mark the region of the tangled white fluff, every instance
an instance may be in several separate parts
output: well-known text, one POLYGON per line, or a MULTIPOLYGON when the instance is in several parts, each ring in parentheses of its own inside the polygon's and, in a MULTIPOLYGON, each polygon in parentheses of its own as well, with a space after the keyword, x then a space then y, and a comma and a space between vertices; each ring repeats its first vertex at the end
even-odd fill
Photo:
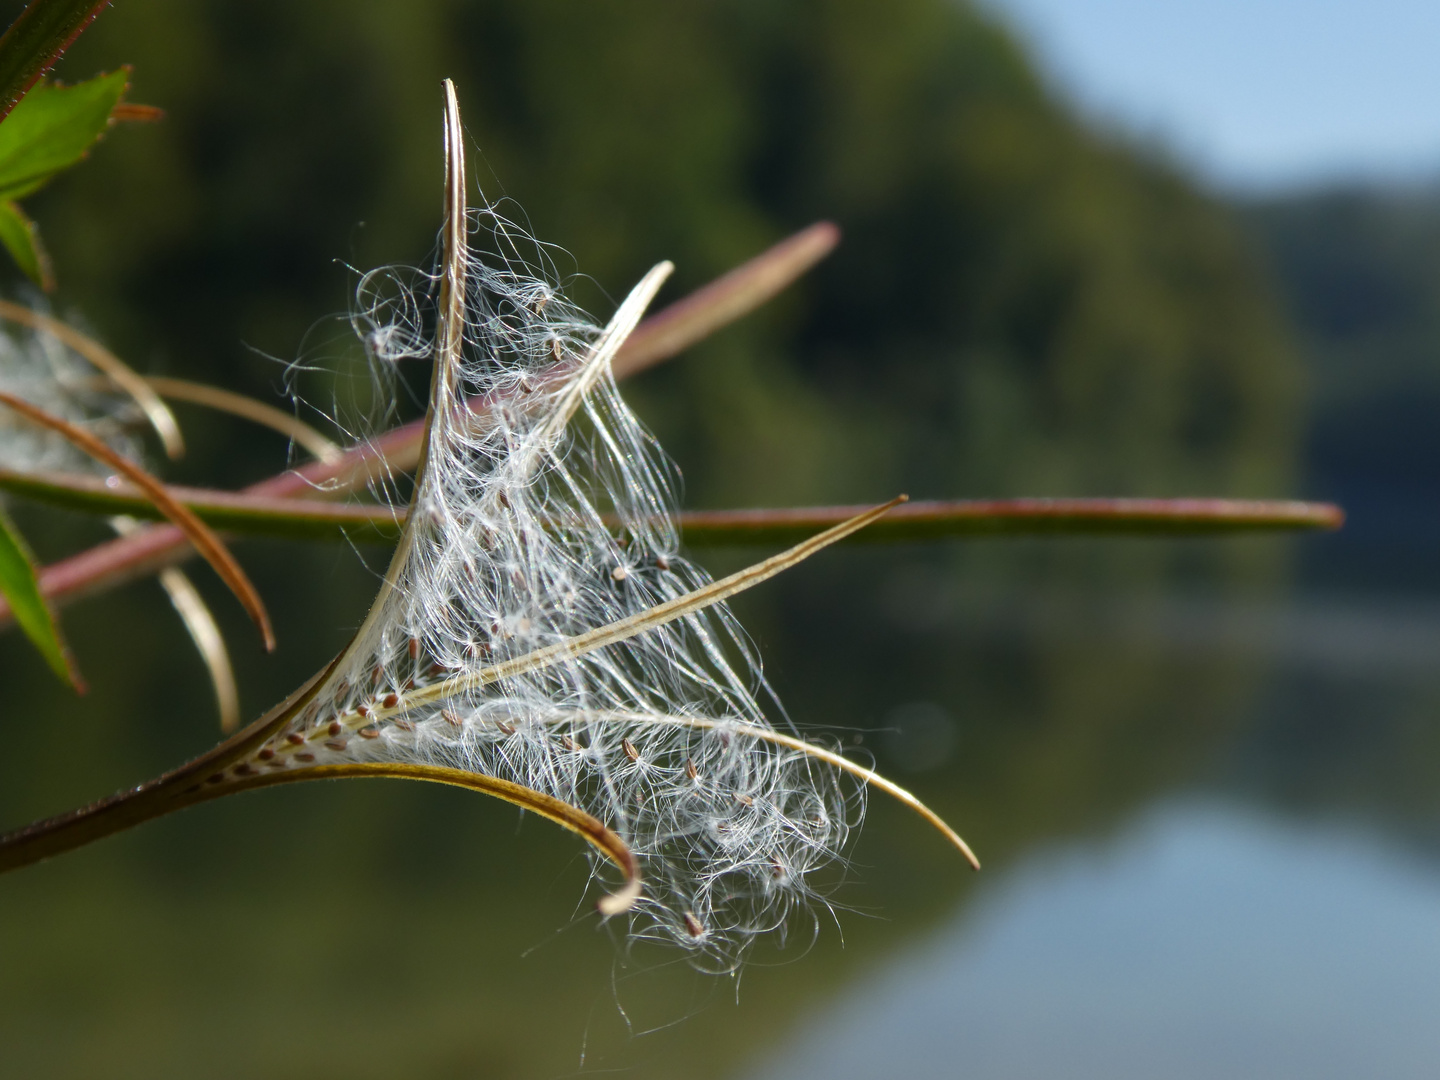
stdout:
MULTIPOLYGON (((145 418, 130 398, 97 380, 98 372, 50 333, 17 329, 13 332, 0 330, 0 390, 22 399, 95 435, 122 455, 136 461, 142 453, 137 433, 145 418)), ((17 471, 109 471, 57 432, 37 425, 8 409, 0 409, 0 466, 17 471)))
POLYGON ((436 362, 426 450, 403 539, 372 612, 315 699, 241 769, 286 770, 360 761, 436 765, 517 783, 584 810, 614 830, 639 860, 645 888, 627 913, 633 935, 678 941, 704 967, 730 968, 757 933, 785 927, 792 911, 814 895, 813 872, 835 859, 862 810, 861 787, 796 745, 778 745, 756 735, 774 731, 755 695, 764 689, 758 665, 730 611, 717 603, 607 645, 575 647, 599 628, 629 625, 709 584, 708 575, 678 554, 674 469, 616 391, 609 362, 670 270, 664 263, 646 276, 602 331, 524 264, 516 228, 488 208, 452 222, 445 269, 432 282, 441 294, 437 334, 423 334, 422 299, 409 291, 378 298, 380 282, 402 280, 393 273, 364 279, 357 327, 378 363, 424 354, 436 362), (490 266, 468 250, 466 231, 492 236, 502 255, 490 266))

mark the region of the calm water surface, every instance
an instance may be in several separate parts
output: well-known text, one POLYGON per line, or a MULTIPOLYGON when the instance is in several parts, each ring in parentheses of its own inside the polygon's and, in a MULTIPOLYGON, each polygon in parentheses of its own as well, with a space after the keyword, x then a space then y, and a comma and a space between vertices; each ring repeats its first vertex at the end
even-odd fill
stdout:
MULTIPOLYGON (((583 855, 558 831, 466 794, 404 784, 315 785, 216 803, 0 881, 0 1073, 28 1076, 643 1077, 1247 1077, 1434 1076, 1440 1061, 1440 671, 1440 605, 1383 594, 1181 587, 1136 576, 1148 548, 1121 549, 1121 589, 1089 572, 1082 548, 1063 574, 1001 574, 985 561, 959 567, 853 550, 801 573, 743 613, 794 716, 825 717, 963 830, 987 862, 974 876, 906 812, 874 799, 839 913, 779 952, 762 950, 740 980, 696 976, 667 953, 631 954, 592 917, 583 855), (860 619, 825 619, 838 580, 874 586, 846 599, 860 619)), ((175 727, 206 705, 198 679, 191 712, 91 718, 83 754, 42 723, 18 728, 4 786, 11 820, 73 804, 171 763, 178 745, 204 746, 211 733, 175 727), (24 764, 66 752, 73 769, 39 773, 24 764)))
POLYGON ((1431 1077, 1440 1061, 1440 976, 1440 867, 1414 858, 1369 830, 1284 821, 1232 804, 1186 801, 1148 810, 1107 843, 1065 846, 1031 856, 984 892, 977 904, 899 951, 825 1005, 811 1009, 786 1039, 744 1077, 762 1078, 936 1077, 1217 1078, 1431 1077))

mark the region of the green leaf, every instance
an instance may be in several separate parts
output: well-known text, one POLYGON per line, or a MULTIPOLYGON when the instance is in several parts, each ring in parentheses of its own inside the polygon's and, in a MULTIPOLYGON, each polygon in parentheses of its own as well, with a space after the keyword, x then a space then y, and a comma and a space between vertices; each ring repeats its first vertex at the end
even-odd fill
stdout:
POLYGON ((68 87, 42 83, 35 86, 0 125, 0 199, 13 200, 33 192, 59 171, 76 164, 108 127, 112 110, 120 102, 128 83, 128 70, 123 69, 68 87))
POLYGON ((0 509, 0 592, 4 595, 19 626, 40 651, 55 673, 83 692, 84 687, 68 648, 61 637, 56 621, 38 586, 36 566, 28 547, 8 517, 0 509))
POLYGON ((40 241, 35 223, 24 214, 14 202, 0 200, 0 242, 27 276, 45 291, 53 289, 54 281, 49 258, 40 241))
POLYGON ((4 118, 34 84, 55 62, 64 51, 111 0, 31 0, 0 39, 0 120, 4 118))

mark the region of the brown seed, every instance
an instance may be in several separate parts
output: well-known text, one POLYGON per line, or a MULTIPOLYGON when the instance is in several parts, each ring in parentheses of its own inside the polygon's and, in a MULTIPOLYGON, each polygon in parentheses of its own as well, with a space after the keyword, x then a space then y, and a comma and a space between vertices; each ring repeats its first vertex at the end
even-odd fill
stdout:
POLYGON ((332 721, 328 726, 327 730, 329 735, 336 736, 340 734, 343 730, 343 725, 338 721, 332 721))
POLYGON ((275 755, 275 750, 268 746, 261 749, 257 755, 261 760, 268 761, 272 759, 275 755))
POLYGON ((785 867, 778 857, 772 856, 772 877, 777 880, 782 879, 788 875, 785 867))
POLYGON ((305 741, 304 736, 297 732, 292 732, 286 735, 286 740, 293 745, 303 745, 305 741))
POLYGON ((294 755, 297 761, 308 763, 315 761, 315 754, 307 752, 302 752, 294 755))
POLYGON ((441 717, 447 722, 457 728, 462 728, 464 723, 461 717, 453 711, 449 709, 441 709, 441 717))
POLYGON ((253 774, 255 770, 247 763, 241 763, 234 768, 235 775, 240 776, 248 776, 253 774))
POLYGON ((508 736, 514 734, 516 729, 513 725, 503 721, 496 721, 496 727, 504 734, 508 736))
POLYGON ((407 719, 400 719, 398 718, 392 721, 394 726, 404 731, 411 732, 415 731, 415 724, 411 721, 407 719))
POLYGON ((367 726, 359 729, 358 734, 365 739, 374 739, 379 737, 379 730, 372 726, 367 726))
POLYGON ((341 739, 333 739, 325 741, 324 745, 328 748, 334 751, 343 751, 347 745, 347 740, 341 739))
POLYGON ((277 759, 267 762, 268 767, 276 769, 279 769, 287 767, 288 763, 285 759, 277 759))
POLYGON ((748 807, 753 806, 754 801, 752 797, 742 794, 736 795, 736 801, 742 805, 748 807))
POLYGON ((656 559, 656 564, 657 568, 663 571, 668 571, 671 566, 670 560, 664 555, 659 555, 656 559))
POLYGON ((448 670, 443 664, 434 661, 427 670, 426 675, 432 678, 442 675, 448 670))
POLYGON ((698 938, 704 935, 705 931, 704 927, 693 913, 686 911, 683 916, 687 932, 693 937, 698 938))
POLYGON ((687 776, 692 780, 698 779, 698 769, 692 759, 687 757, 684 766, 687 776))
POLYGON ((216 784, 223 782, 224 778, 222 774, 213 774, 207 778, 205 783, 216 784))
POLYGON ((413 637, 409 639, 408 648, 410 658, 413 662, 418 659, 420 650, 420 641, 413 637))
POLYGON ((358 715, 363 718, 368 717, 370 713, 370 709, 367 705, 361 704, 355 710, 358 715))
POLYGON ((638 762, 640 754, 634 745, 627 739, 622 739, 622 748, 628 758, 633 762, 638 762))
POLYGON ((572 751, 578 751, 580 748, 578 743, 569 735, 562 736, 562 742, 566 749, 572 751))
POLYGON ((382 700, 382 704, 384 708, 388 709, 396 707, 399 701, 398 695, 389 692, 382 700))

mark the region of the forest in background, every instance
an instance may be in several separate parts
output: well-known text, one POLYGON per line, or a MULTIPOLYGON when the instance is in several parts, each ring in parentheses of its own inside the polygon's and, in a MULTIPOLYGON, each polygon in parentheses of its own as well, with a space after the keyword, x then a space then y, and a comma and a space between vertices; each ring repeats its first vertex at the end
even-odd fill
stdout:
POLYGON ((1350 522, 1334 544, 1312 547, 1306 575, 1333 588, 1368 588, 1430 596, 1440 585, 1440 567, 1433 555, 1440 540, 1440 314, 1440 183, 1391 187, 1342 184, 1241 204, 1241 217, 1258 241, 1282 290, 1286 314, 1300 345, 1308 377, 1307 426, 1303 448, 1307 494, 1343 502, 1350 509, 1350 522))
MULTIPOLYGON (((1373 473, 1348 475, 1347 423, 1384 444, 1395 414, 1363 410, 1389 392, 1403 405, 1423 381, 1433 309, 1418 201, 1343 192, 1234 207, 1199 189, 1158 153, 1091 126, 1049 92, 1013 36, 967 5, 941 0, 715 0, 705 3, 533 0, 131 0, 104 13, 57 72, 72 81, 125 61, 135 65, 132 98, 167 110, 163 123, 120 129, 29 205, 54 255, 62 288, 54 300, 142 370, 204 379, 270 399, 283 385, 284 361, 345 349, 322 317, 347 309, 357 268, 430 259, 439 215, 439 78, 457 80, 473 150, 472 179, 565 253, 556 259, 597 317, 658 258, 678 263, 670 300, 814 219, 834 219, 846 235, 835 255, 772 307, 625 388, 685 473, 687 506, 766 505, 875 498, 1074 494, 1364 497, 1373 473), (1375 305, 1336 322, 1357 275, 1373 274, 1375 305)), ((610 942, 569 934, 519 976, 523 989, 442 969, 446 949, 500 965, 569 916, 578 868, 556 886, 568 841, 444 791, 315 787, 209 807, 41 868, 0 899, 9 920, 43 928, 1 960, 43 983, 0 986, 9 1045, 33 1045, 63 987, 87 984, 95 1030, 47 1068, 82 1074, 139 1031, 191 1072, 194 1048, 237 1020, 273 1033, 231 1065, 316 1075, 315 1045, 279 1020, 304 998, 359 986, 393 999, 409 1030, 429 1033, 428 1053, 508 1071, 517 1031, 566 1068, 574 1047, 516 1004, 564 984, 567 1024, 604 982, 610 942), (243 964, 268 943, 246 911, 284 921, 325 913, 325 931, 289 945, 295 1000, 243 964), (410 936, 353 961, 354 939, 400 910, 410 936), (470 1043, 445 1023, 454 999, 485 1018, 470 1043), (193 967, 185 944, 217 939, 216 925, 235 932, 193 967), (210 994, 207 970, 229 962, 246 971, 210 994), (458 920, 448 898, 463 890, 473 919, 458 920), (189 1016, 183 1037, 155 1018, 189 1016)), ((883 768, 907 760, 875 733, 905 704, 934 704, 956 719, 959 752, 942 767, 901 777, 965 830, 997 871, 1039 845, 1102 832, 1157 796, 1200 783, 1243 723, 1265 665, 1242 650, 1169 648, 1155 632, 1174 586, 1209 596, 1274 597, 1287 588, 1291 547, 1273 540, 1208 543, 1078 540, 836 551, 738 605, 796 721, 858 731, 883 768)), ((75 718, 16 729, 0 795, 8 822, 55 811, 152 774, 214 741, 208 685, 161 594, 145 583, 69 608, 65 621, 95 689, 79 703, 51 684, 12 634, 0 642, 13 716, 75 718)), ((848 951, 816 954, 748 982, 744 1010, 756 1046, 794 1017, 798 988, 851 978, 878 949, 953 908, 962 875, 906 821, 877 806, 854 899, 894 922, 847 921, 848 951)), ((349 549, 248 542, 239 549, 278 616, 281 654, 264 659, 222 595, 201 579, 229 633, 249 714, 269 705, 334 652, 367 604, 375 579, 349 549)), ((192 451, 168 476, 240 485, 284 466, 284 445, 237 423, 183 412, 192 451)), ((354 1016, 335 1020, 350 1038, 336 1074, 427 1072, 413 1045, 354 1016)), ((708 1045, 692 1074, 726 1072, 741 1056, 712 1009, 659 1046, 708 1045)), ((50 558, 100 535, 92 524, 38 512, 25 525, 50 558)), ((1312 542, 1301 572, 1329 556, 1312 542)), ((718 570, 738 554, 700 552, 718 570)), ((302 386, 323 407, 330 386, 302 386)))

